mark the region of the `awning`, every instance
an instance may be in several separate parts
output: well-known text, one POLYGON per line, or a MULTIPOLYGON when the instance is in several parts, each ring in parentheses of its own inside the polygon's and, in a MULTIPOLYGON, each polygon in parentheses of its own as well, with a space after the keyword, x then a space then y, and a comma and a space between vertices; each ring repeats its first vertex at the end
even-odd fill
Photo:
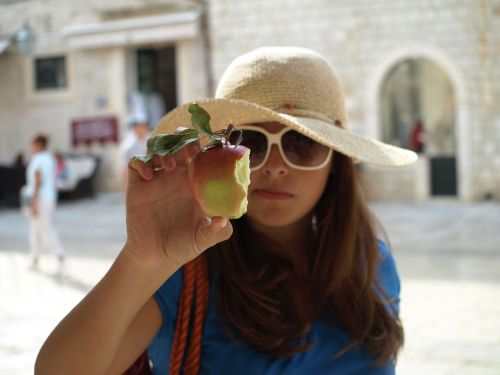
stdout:
POLYGON ((67 26, 63 28, 62 33, 63 37, 67 39, 70 47, 75 49, 96 48, 101 48, 117 46, 135 45, 147 43, 153 43, 175 41, 181 39, 192 39, 198 37, 200 32, 199 23, 200 12, 196 11, 165 14, 161 15, 109 21, 105 21, 97 23, 67 26))
POLYGON ((0 38, 0 54, 1 54, 8 48, 11 43, 11 39, 10 37, 8 38, 0 38))

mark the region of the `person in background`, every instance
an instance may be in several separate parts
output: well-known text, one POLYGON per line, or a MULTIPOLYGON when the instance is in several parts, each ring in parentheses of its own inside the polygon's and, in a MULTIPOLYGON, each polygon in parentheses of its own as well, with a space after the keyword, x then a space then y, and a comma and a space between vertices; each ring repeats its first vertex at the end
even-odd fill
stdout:
POLYGON ((43 134, 38 134, 33 137, 31 144, 31 148, 32 156, 28 164, 26 172, 26 179, 27 183, 23 190, 23 195, 26 206, 25 207, 29 222, 29 239, 30 251, 32 259, 32 269, 38 270, 41 251, 44 246, 48 248, 54 252, 58 259, 59 265, 58 273, 62 274, 65 258, 65 252, 53 222, 53 214, 56 207, 57 199, 56 176, 56 162, 54 157, 47 149, 49 140, 47 136, 43 134))
POLYGON ((424 128, 421 120, 419 118, 413 125, 410 132, 410 142, 409 140, 410 148, 411 150, 417 153, 422 153, 424 150, 424 128))
POLYGON ((13 161, 12 165, 15 169, 16 168, 24 169, 26 166, 24 155, 22 152, 18 152, 20 153, 17 153, 13 161))
POLYGON ((55 152, 56 166, 56 187, 64 186, 65 183, 68 178, 68 170, 65 159, 63 154, 59 152, 55 152))
POLYGON ((120 147, 122 157, 123 185, 124 190, 126 190, 128 174, 128 163, 131 157, 135 155, 141 155, 146 154, 147 148, 147 141, 150 135, 149 126, 148 121, 142 118, 133 118, 130 124, 132 131, 125 139, 122 143, 120 147))

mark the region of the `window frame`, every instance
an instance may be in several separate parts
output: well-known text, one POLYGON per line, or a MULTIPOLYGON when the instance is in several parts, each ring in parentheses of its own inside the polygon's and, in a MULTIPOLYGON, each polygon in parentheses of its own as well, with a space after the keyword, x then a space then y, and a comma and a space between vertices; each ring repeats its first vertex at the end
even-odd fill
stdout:
POLYGON ((38 104, 60 102, 67 102, 73 99, 75 87, 75 64, 73 54, 66 51, 51 51, 53 52, 28 55, 23 56, 24 64, 24 92, 25 100, 34 104, 38 104), (36 89, 36 70, 35 65, 37 59, 51 58, 54 57, 65 57, 66 83, 66 87, 50 88, 36 89))
MULTIPOLYGON (((52 55, 54 56, 33 57, 33 90, 38 92, 48 90, 65 90, 68 86, 67 56, 63 55, 52 55), (62 61, 62 75, 63 73, 62 85, 59 85, 59 76, 60 72, 56 71, 51 73, 55 74, 55 86, 48 86, 44 87, 40 85, 43 81, 40 76, 41 70, 40 64, 44 63, 49 63, 47 62, 52 61, 59 65, 62 61)), ((60 68, 60 66, 52 66, 56 69, 60 68)))

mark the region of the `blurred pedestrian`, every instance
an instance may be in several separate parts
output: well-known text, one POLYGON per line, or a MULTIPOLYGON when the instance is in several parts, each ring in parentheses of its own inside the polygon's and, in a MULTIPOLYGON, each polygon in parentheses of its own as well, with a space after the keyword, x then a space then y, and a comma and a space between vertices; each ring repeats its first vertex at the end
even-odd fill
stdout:
POLYGON ((417 153, 422 153, 424 150, 424 128, 421 120, 418 120, 414 122, 410 131, 410 138, 409 142, 410 148, 411 150, 416 152, 417 153))
POLYGON ((25 159, 24 158, 24 154, 21 152, 20 152, 16 154, 14 159, 12 165, 14 168, 23 169, 26 167, 25 159))
POLYGON ((56 152, 54 156, 55 156, 56 164, 56 188, 60 187, 65 186, 68 179, 68 168, 66 164, 66 161, 63 154, 60 152, 56 152))
POLYGON ((123 175, 123 186, 125 191, 126 189, 128 174, 128 163, 131 157, 137 155, 142 155, 146 154, 147 148, 147 141, 150 135, 148 120, 137 117, 132 119, 129 125, 132 131, 125 139, 120 146, 123 175))
POLYGON ((36 270, 39 266, 39 258, 44 247, 52 250, 57 257, 59 262, 58 273, 62 273, 65 257, 65 253, 57 232, 53 223, 53 214, 56 207, 57 200, 56 177, 56 162, 54 157, 47 149, 49 140, 47 135, 42 134, 38 134, 33 137, 31 145, 32 156, 28 164, 26 172, 26 179, 27 183, 23 190, 23 197, 26 213, 29 219, 29 238, 30 252, 32 259, 31 267, 36 270))

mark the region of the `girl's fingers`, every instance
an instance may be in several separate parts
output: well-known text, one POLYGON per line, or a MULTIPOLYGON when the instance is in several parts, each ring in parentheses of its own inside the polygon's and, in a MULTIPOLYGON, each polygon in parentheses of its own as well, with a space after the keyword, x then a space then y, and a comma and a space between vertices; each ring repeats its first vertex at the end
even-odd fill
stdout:
POLYGON ((159 155, 153 155, 153 157, 151 163, 153 167, 153 171, 154 170, 162 169, 163 168, 162 161, 162 157, 159 155))
MULTIPOLYGON (((193 156, 200 151, 200 143, 197 141, 186 146, 177 154, 174 157, 170 156, 153 155, 151 162, 145 163, 135 158, 130 161, 128 166, 132 173, 136 173, 143 179, 149 181, 154 177, 154 172, 159 170, 170 171, 174 170, 177 166, 186 168, 193 156)), ((179 127, 175 132, 178 133, 186 128, 179 127)))
POLYGON ((169 156, 165 156, 160 158, 162 167, 166 172, 171 171, 176 168, 176 163, 174 158, 169 156))
POLYGON ((189 154, 191 159, 199 152, 201 148, 200 143, 199 141, 195 141, 187 146, 186 148, 188 153, 189 154))
MULTIPOLYGON (((200 151, 200 145, 199 141, 196 141, 189 144, 185 147, 178 153, 175 156, 176 161, 181 164, 183 165, 187 165, 192 158, 200 151)), ((178 127, 175 132, 177 134, 182 131, 188 128, 184 127, 178 127)))
POLYGON ((128 167, 130 172, 134 175, 138 175, 143 179, 147 181, 151 180, 154 176, 155 170, 163 170, 167 172, 171 171, 175 169, 176 165, 174 158, 167 156, 162 157, 158 155, 154 155, 153 159, 150 163, 145 163, 137 159, 132 159, 129 163, 128 167))
POLYGON ((134 158, 129 161, 128 168, 132 176, 139 176, 143 179, 148 181, 152 179, 154 174, 153 170, 153 166, 152 163, 145 163, 137 159, 134 158))
POLYGON ((172 171, 176 166, 176 162, 174 158, 170 156, 166 156, 154 155, 152 160, 153 170, 156 171, 162 170, 167 171, 165 172, 172 171))
MULTIPOLYGON (((200 151, 200 147, 201 148, 199 140, 196 141, 191 143, 183 150, 187 150, 187 154, 190 155, 191 159, 195 154, 200 151)), ((184 130, 189 129, 185 127, 179 127, 175 130, 175 134, 177 134, 184 130)))
MULTIPOLYGON (((188 147, 184 147, 178 153, 174 155, 176 162, 177 165, 185 167, 188 164, 190 157, 188 150, 188 147)), ((175 130, 175 134, 177 134, 186 129, 188 129, 185 127, 179 127, 175 130)))
POLYGON ((214 217, 211 219, 206 218, 198 228, 196 235, 196 239, 200 247, 205 249, 213 246, 218 243, 229 239, 231 235, 233 230, 232 226, 227 218, 219 217, 214 217))

